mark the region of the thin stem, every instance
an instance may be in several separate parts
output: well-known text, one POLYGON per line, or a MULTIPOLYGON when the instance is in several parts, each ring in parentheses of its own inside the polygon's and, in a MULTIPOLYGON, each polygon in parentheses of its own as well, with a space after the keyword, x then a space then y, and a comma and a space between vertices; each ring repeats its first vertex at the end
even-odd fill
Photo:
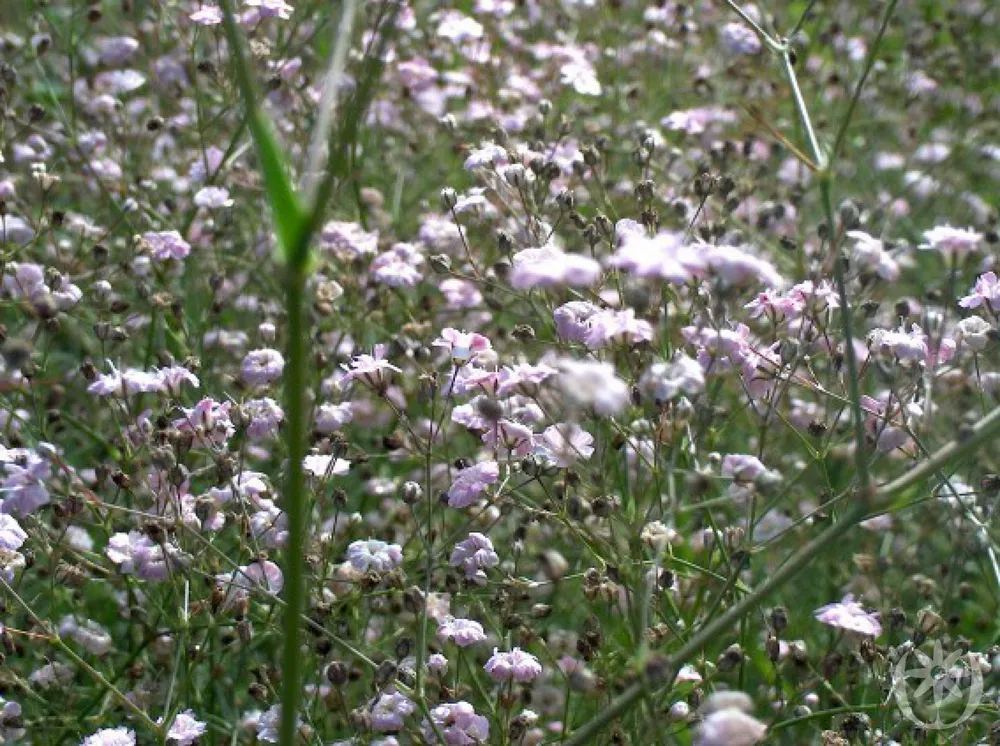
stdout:
POLYGON ((793 95, 793 99, 812 151, 816 165, 821 170, 826 169, 827 159, 820 146, 807 108, 800 89, 792 61, 790 51, 786 48, 782 48, 780 52, 783 64, 793 95))
MULTIPOLYGON (((307 446, 306 433, 307 336, 304 303, 306 273, 304 264, 289 263, 285 276, 286 308, 288 317, 287 364, 284 388, 287 423, 285 437, 288 460, 284 497, 289 531, 285 560, 285 596, 287 605, 284 617, 284 639, 281 699, 281 743, 290 746, 296 742, 297 718, 302 669, 302 656, 300 651, 301 616, 305 598, 304 556, 307 503, 303 466, 307 446)), ((292 256, 308 256, 307 248, 294 252, 292 256)))

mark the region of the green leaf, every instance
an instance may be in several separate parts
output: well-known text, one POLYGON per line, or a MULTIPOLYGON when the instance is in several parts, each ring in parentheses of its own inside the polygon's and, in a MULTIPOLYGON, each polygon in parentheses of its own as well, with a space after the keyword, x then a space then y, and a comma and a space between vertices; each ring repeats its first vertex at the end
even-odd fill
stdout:
POLYGON ((265 192, 270 206, 283 255, 286 261, 295 262, 296 248, 301 241, 306 222, 306 216, 284 166, 288 158, 274 136, 269 122, 258 108, 256 94, 242 38, 234 20, 231 0, 222 0, 225 32, 229 43, 233 67, 247 113, 247 119, 263 175, 265 192))

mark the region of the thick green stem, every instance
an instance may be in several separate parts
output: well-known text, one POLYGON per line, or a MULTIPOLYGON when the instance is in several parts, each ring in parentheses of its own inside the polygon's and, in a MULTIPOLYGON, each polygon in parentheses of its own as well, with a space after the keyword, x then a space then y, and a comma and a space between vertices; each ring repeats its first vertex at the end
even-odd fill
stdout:
MULTIPOLYGON (((290 746, 296 742, 296 724, 302 674, 302 655, 300 651, 301 617, 305 598, 304 555, 308 504, 303 469, 303 461, 307 449, 306 428, 307 349, 308 333, 304 304, 306 273, 304 264, 290 263, 286 269, 285 284, 288 337, 284 389, 286 422, 284 434, 288 461, 283 498, 285 511, 288 517, 288 539, 285 552, 284 587, 286 604, 283 629, 284 635, 281 700, 281 743, 290 746)), ((295 254, 307 255, 307 249, 295 254)))

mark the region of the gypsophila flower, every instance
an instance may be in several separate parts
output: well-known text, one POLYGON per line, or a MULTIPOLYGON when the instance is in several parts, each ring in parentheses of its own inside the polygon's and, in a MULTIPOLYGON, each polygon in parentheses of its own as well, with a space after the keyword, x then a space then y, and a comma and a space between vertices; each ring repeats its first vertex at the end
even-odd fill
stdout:
POLYGON ((190 244, 182 238, 179 232, 175 230, 159 232, 147 232, 141 236, 141 244, 150 254, 155 261, 166 261, 171 259, 183 260, 190 254, 191 248, 190 244))
POLYGON ((207 732, 207 724, 196 719, 192 710, 188 709, 177 714, 167 731, 167 738, 179 746, 191 746, 203 735, 207 732))
POLYGON ((979 308, 985 304, 995 312, 1000 312, 1000 280, 995 272, 989 271, 979 277, 969 295, 960 299, 959 305, 964 308, 979 308))
POLYGON ((483 494, 489 485, 494 484, 499 480, 499 466, 495 461, 482 462, 458 471, 448 491, 448 506, 456 508, 465 508, 475 503, 483 494))
POLYGON ((439 621, 438 636, 442 642, 453 641, 458 647, 467 647, 485 641, 487 637, 482 625, 475 620, 458 618, 451 616, 447 616, 439 621))
POLYGON ((349 546, 347 552, 347 559, 353 567, 362 572, 372 571, 382 573, 387 572, 401 565, 403 561, 402 548, 397 544, 392 544, 376 539, 352 542, 349 546))
POLYGON ((983 236, 974 230, 968 229, 955 228, 949 225, 941 225, 923 233, 926 243, 919 245, 921 249, 938 251, 948 262, 963 259, 969 254, 977 250, 983 236))
POLYGON ((678 353, 669 363, 658 361, 653 363, 640 379, 640 389, 659 403, 664 403, 681 394, 693 396, 703 392, 705 388, 705 380, 703 368, 698 362, 682 353, 678 353))
POLYGON ((276 350, 266 348, 252 351, 245 356, 241 364, 240 370, 242 379, 251 385, 265 386, 271 383, 281 376, 285 364, 283 356, 276 350))
POLYGON ((861 635, 872 637, 878 637, 883 630, 877 613, 866 612, 861 604, 855 601, 853 594, 848 594, 841 601, 828 604, 818 609, 814 613, 815 618, 822 623, 861 635))
POLYGON ((200 189, 195 195, 193 200, 195 205, 208 209, 218 209, 231 207, 235 202, 229 195, 229 191, 223 187, 211 186, 207 186, 200 189))
POLYGON ((561 468, 568 468, 574 465, 577 461, 588 460, 594 453, 594 437, 574 423, 562 423, 545 428, 536 447, 536 454, 549 461, 555 466, 561 468))
POLYGON ((531 654, 516 647, 508 652, 500 652, 495 648, 492 656, 485 665, 484 669, 493 680, 499 682, 505 682, 512 681, 520 683, 530 682, 539 676, 542 672, 542 667, 537 658, 531 654))
POLYGON ((319 478, 327 478, 331 476, 342 476, 348 473, 350 468, 350 462, 346 460, 330 455, 308 455, 303 460, 303 469, 308 473, 319 478))
POLYGON ((494 550, 491 540, 481 533, 473 532, 465 539, 455 545, 449 561, 451 565, 462 569, 467 579, 481 581, 486 579, 484 569, 494 567, 499 564, 499 557, 494 550))
POLYGON ((405 718, 414 712, 416 707, 412 701, 400 693, 394 691, 381 694, 369 711, 373 729, 382 732, 395 732, 403 729, 405 718))
POLYGON ((489 722, 487 718, 476 713, 472 705, 463 701, 453 703, 443 703, 430 710, 429 723, 426 719, 422 724, 422 735, 427 744, 445 744, 449 746, 470 746, 487 743, 489 735, 489 722))
POLYGON ((87 737, 81 742, 81 746, 135 746, 136 742, 136 737, 134 731, 125 727, 102 729, 87 737))

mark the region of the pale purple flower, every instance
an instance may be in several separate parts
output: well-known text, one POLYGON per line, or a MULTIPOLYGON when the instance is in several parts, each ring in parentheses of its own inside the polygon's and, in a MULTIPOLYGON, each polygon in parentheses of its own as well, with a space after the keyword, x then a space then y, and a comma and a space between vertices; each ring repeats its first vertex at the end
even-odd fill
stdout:
POLYGON ((1000 312, 1000 280, 995 272, 989 271, 978 277, 974 288, 970 291, 970 295, 964 297, 959 301, 959 305, 964 308, 977 308, 985 304, 995 312, 1000 312))
POLYGON ((353 380, 362 379, 371 385, 377 387, 382 384, 389 371, 401 373, 401 369, 391 364, 385 359, 386 351, 386 345, 375 345, 372 354, 363 354, 353 357, 349 365, 341 365, 346 372, 340 381, 342 386, 353 380))
POLYGON ((692 248, 704 257, 709 273, 718 279, 726 287, 760 284, 770 287, 780 287, 785 285, 785 280, 769 262, 751 255, 741 248, 732 246, 719 246, 707 244, 697 244, 692 248))
POLYGON ((189 14, 189 19, 196 24, 206 26, 220 25, 223 21, 224 16, 222 10, 218 6, 206 4, 189 14))
POLYGON ((329 403, 320 405, 316 411, 314 426, 315 430, 322 434, 330 434, 340 429, 353 420, 353 408, 351 402, 336 404, 329 403))
POLYGON ((588 329, 584 341, 589 349, 600 349, 616 341, 622 341, 629 344, 635 344, 651 340, 653 336, 653 329, 650 323, 644 320, 636 318, 634 309, 628 308, 622 310, 609 309, 600 311, 590 317, 587 323, 588 329))
POLYGON ((243 404, 243 413, 250 419, 247 428, 247 435, 252 440, 262 440, 276 436, 284 417, 283 411, 276 401, 268 397, 249 400, 243 404))
POLYGON ((391 249, 381 254, 372 262, 371 267, 372 278, 378 283, 390 287, 414 287, 424 278, 419 268, 424 264, 424 258, 419 248, 413 244, 400 242, 393 245, 391 249))
POLYGON ((476 170, 489 165, 502 164, 508 162, 508 153, 504 148, 492 142, 482 142, 479 148, 471 151, 464 163, 465 170, 476 170))
POLYGON ((889 253, 885 251, 883 242, 862 231, 855 230, 846 232, 847 237, 853 239, 855 243, 850 255, 851 265, 863 271, 872 272, 883 279, 891 282, 897 280, 900 275, 900 268, 898 264, 889 253))
POLYGON ((0 550, 11 552, 18 550, 29 536, 23 529, 14 517, 6 513, 0 513, 0 550))
POLYGON ((906 429, 900 421, 902 417, 902 409, 898 401, 890 395, 876 399, 862 394, 861 401, 862 408, 866 413, 866 430, 869 435, 876 440, 876 447, 878 451, 885 453, 908 445, 912 441, 906 429))
POLYGON ((478 622, 471 619, 457 618, 449 615, 440 620, 437 636, 443 643, 450 640, 460 647, 466 647, 483 642, 487 639, 483 626, 478 622))
POLYGON ((348 260, 364 256, 372 256, 377 252, 378 242, 378 232, 366 232, 358 223, 332 221, 325 224, 320 234, 321 248, 334 254, 340 259, 348 260))
POLYGON ((191 558, 170 542, 158 543, 138 531, 134 530, 127 533, 117 533, 110 537, 105 554, 118 568, 123 575, 134 575, 142 580, 153 581, 166 581, 175 572, 181 572, 191 558))
POLYGON ((510 284, 516 289, 526 289, 559 285, 580 286, 594 285, 601 277, 601 269, 599 263, 593 259, 582 255, 565 253, 551 244, 542 247, 525 249, 514 254, 510 274, 510 284))
POLYGON ((619 413, 629 405, 630 399, 629 387, 617 374, 614 366, 607 362, 602 362, 566 358, 559 361, 559 384, 567 402, 582 409, 592 409, 599 415, 607 416, 619 413))
POLYGON ((876 329, 869 333, 869 340, 873 348, 890 352, 897 357, 900 361, 923 362, 927 361, 929 354, 928 338, 917 324, 913 324, 909 333, 902 326, 898 330, 876 329))
POLYGON ((0 460, 6 473, 0 484, 0 513, 21 517, 33 513, 51 501, 47 485, 52 476, 51 461, 34 450, 16 449, 12 451, 3 451, 3 456, 0 460))
POLYGON ((602 311, 599 307, 587 301, 571 301, 555 309, 553 317, 558 335, 565 340, 583 343, 586 339, 589 331, 588 320, 602 311))
POLYGON ((530 682, 539 676, 542 672, 542 666, 534 655, 515 647, 509 652, 498 652, 498 648, 494 648, 494 653, 483 668, 493 680, 499 682, 505 682, 512 681, 520 683, 530 682))
POLYGON ((459 44, 480 40, 484 34, 484 27, 473 18, 456 10, 446 10, 437 15, 438 24, 437 29, 437 36, 459 44))
POLYGON ((88 386, 87 391, 98 396, 108 396, 125 397, 130 395, 146 393, 158 393, 164 391, 164 380, 157 372, 149 372, 132 368, 120 371, 109 362, 110 374, 98 374, 97 379, 88 386))
POLYGON ((709 714, 698 726, 695 732, 694 746, 752 746, 761 742, 767 730, 766 725, 750 715, 736 708, 725 708, 709 714))
POLYGON ((103 626, 89 619, 80 619, 71 615, 66 615, 61 621, 58 628, 58 633, 62 637, 71 639, 92 655, 103 656, 110 652, 113 646, 113 639, 108 631, 103 626))
POLYGON ((980 233, 970 229, 955 228, 946 224, 924 232, 925 243, 920 245, 920 249, 939 251, 945 259, 951 261, 958 260, 977 250, 983 237, 980 233))
POLYGON ((203 398, 192 408, 182 408, 183 416, 173 421, 172 426, 183 432, 193 432, 198 440, 221 445, 225 444, 234 433, 236 429, 231 420, 232 402, 218 402, 210 398, 203 398))
POLYGON ((854 600, 854 595, 848 594, 841 601, 828 604, 818 609, 814 613, 815 618, 822 623, 865 636, 878 637, 883 630, 877 613, 865 611, 862 605, 854 600))
POLYGON ((475 359, 480 354, 492 349, 491 341, 486 337, 480 334, 462 331, 449 327, 442 329, 437 339, 433 342, 433 346, 443 347, 449 350, 453 362, 458 366, 462 366, 475 359))
POLYGON ((482 295, 474 283, 458 278, 447 278, 439 283, 438 288, 448 302, 449 307, 456 309, 465 309, 479 307, 483 302, 482 295))
POLYGON ((723 459, 721 470, 721 475, 740 482, 752 482, 768 470, 757 457, 743 454, 728 454, 723 459))
POLYGON ((430 710, 430 718, 422 723, 422 732, 425 744, 444 744, 448 746, 474 746, 487 743, 489 736, 489 722, 487 718, 477 714, 472 705, 464 701, 453 703, 443 703, 430 710))
POLYGON ((107 66, 120 66, 129 60, 140 48, 140 42, 132 37, 124 36, 106 37, 97 40, 97 46, 101 63, 107 66))
POLYGON ((448 503, 450 507, 463 508, 470 506, 480 498, 490 484, 495 484, 499 479, 499 466, 494 460, 475 464, 459 471, 455 477, 448 491, 448 503))
POLYGON ((192 710, 188 709, 177 714, 167 732, 167 738, 179 746, 192 746, 196 740, 207 732, 207 724, 196 719, 192 710))
POLYGON ((573 466, 577 461, 590 459, 594 452, 594 437, 574 423, 561 423, 547 427, 538 440, 536 448, 536 454, 549 461, 555 466, 561 468, 568 468, 573 466))
POLYGON ((87 737, 81 742, 81 746, 135 746, 136 742, 136 737, 134 731, 125 727, 112 728, 102 729, 87 737))
POLYGON ((697 361, 679 352, 669 363, 661 361, 654 362, 641 377, 639 384, 642 391, 653 398, 656 403, 664 403, 681 394, 693 396, 703 392, 705 388, 705 380, 703 368, 697 361))
POLYGON ((410 699, 396 691, 380 694, 378 700, 369 709, 372 727, 375 731, 386 732, 395 732, 403 729, 405 718, 415 711, 416 706, 410 699))
POLYGON ((294 7, 283 0, 245 0, 245 6, 256 9, 262 18, 270 18, 289 19, 294 11, 294 7))
POLYGON ((228 190, 222 187, 214 186, 207 186, 200 189, 195 195, 193 201, 196 206, 208 209, 218 209, 231 207, 235 202, 230 197, 228 190))
POLYGON ((467 579, 485 580, 486 576, 484 570, 499 565, 499 557, 494 550, 493 545, 489 538, 480 533, 473 532, 464 540, 456 544, 449 561, 451 565, 462 569, 467 579))
POLYGON ((156 370, 154 374, 159 377, 161 385, 163 391, 173 395, 179 395, 181 390, 184 385, 188 385, 196 389, 200 387, 200 381, 193 373, 183 366, 174 365, 169 367, 156 370))
POLYGON ((230 608, 240 600, 249 598, 252 591, 265 592, 271 595, 277 595, 282 591, 284 581, 282 571, 276 564, 268 560, 259 560, 246 566, 242 566, 230 573, 216 575, 216 582, 218 587, 226 592, 223 607, 230 608))
POLYGON ((426 665, 429 671, 438 675, 443 675, 447 671, 449 664, 448 659, 443 655, 439 653, 434 653, 428 657, 426 665))
POLYGON ((303 467, 306 472, 314 476, 322 479, 331 476, 341 476, 349 474, 350 462, 344 459, 338 458, 332 455, 319 455, 316 454, 307 456, 303 460, 303 467))
POLYGON ((155 261, 166 261, 170 259, 182 260, 190 254, 191 246, 183 239, 177 230, 157 232, 148 232, 142 235, 142 241, 155 261))
POLYGON ((241 378, 250 385, 265 385, 269 384, 281 376, 285 364, 283 356, 277 350, 265 348, 252 351, 245 356, 241 365, 241 378))
POLYGON ((531 453, 534 448, 534 434, 529 427, 521 423, 508 419, 501 419, 495 422, 488 423, 488 428, 482 437, 482 441, 505 454, 516 457, 522 457, 531 453))
POLYGON ((354 568, 362 572, 373 572, 384 573, 400 566, 403 562, 402 547, 397 544, 392 544, 375 539, 353 541, 347 549, 347 559, 354 568))
POLYGON ((756 33, 743 23, 733 22, 723 25, 719 32, 720 42, 727 52, 737 55, 758 55, 762 50, 762 43, 756 33))

